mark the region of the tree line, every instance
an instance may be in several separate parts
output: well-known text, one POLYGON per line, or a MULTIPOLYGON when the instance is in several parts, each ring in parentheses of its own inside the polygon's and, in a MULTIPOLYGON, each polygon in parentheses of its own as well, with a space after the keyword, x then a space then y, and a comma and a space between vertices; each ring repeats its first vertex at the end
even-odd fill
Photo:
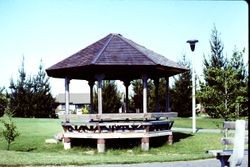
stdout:
POLYGON ((12 77, 11 79, 9 89, 10 91, 4 93, 4 87, 0 91, 1 99, 0 103, 1 105, 0 116, 4 115, 4 110, 7 106, 12 112, 13 116, 18 117, 24 117, 47 118, 56 116, 54 110, 56 106, 55 100, 52 96, 50 89, 51 89, 49 82, 49 78, 47 76, 42 64, 42 60, 40 63, 37 74, 33 76, 27 76, 24 66, 24 58, 23 58, 21 67, 18 71, 19 77, 15 83, 12 77))
MULTIPOLYGON (((248 116, 248 73, 247 68, 248 64, 244 64, 243 57, 245 53, 244 48, 240 51, 235 47, 230 59, 224 56, 223 52, 224 46, 216 27, 214 26, 211 32, 211 37, 209 41, 211 50, 210 54, 203 57, 203 78, 198 80, 199 83, 196 96, 197 102, 201 104, 205 112, 212 118, 222 118, 226 120, 233 120, 242 117, 248 116)), ((4 88, 0 88, 0 116, 3 115, 4 108, 9 104, 11 110, 14 111, 14 116, 21 117, 51 117, 55 114, 54 110, 56 106, 55 101, 51 94, 49 80, 41 62, 36 75, 28 77, 24 69, 24 58, 21 67, 19 70, 19 77, 15 83, 11 78, 9 93, 4 93, 4 88)), ((179 117, 190 117, 192 114, 192 75, 191 70, 173 77, 174 79, 173 85, 169 86, 170 102, 170 107, 172 112, 177 112, 179 117)), ((117 112, 124 105, 121 100, 123 95, 118 89, 115 81, 103 81, 103 87, 102 91, 103 99, 103 113, 111 112, 112 113, 117 112)), ((129 110, 134 113, 138 109, 142 111, 142 80, 135 80, 131 82, 133 92, 129 99, 129 110)), ((154 80, 149 79, 147 82, 148 106, 148 112, 155 112, 156 99, 154 80)), ((159 111, 166 111, 166 80, 160 77, 158 96, 160 106, 159 111)), ((191 67, 191 63, 187 60, 185 54, 182 59, 178 63, 189 68, 191 67)), ((97 112, 97 90, 95 90, 94 97, 94 104, 93 109, 97 112)))

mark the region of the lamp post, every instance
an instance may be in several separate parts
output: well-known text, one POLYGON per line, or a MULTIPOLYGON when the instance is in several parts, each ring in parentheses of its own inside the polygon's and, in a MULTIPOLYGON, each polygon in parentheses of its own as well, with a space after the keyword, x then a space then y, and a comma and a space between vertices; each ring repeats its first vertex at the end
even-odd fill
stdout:
MULTIPOLYGON (((195 80, 195 73, 194 66, 194 62, 193 60, 192 71, 192 130, 194 134, 196 131, 196 111, 195 107, 196 103, 195 98, 195 85, 196 87, 195 80)), ((199 41, 197 40, 189 40, 186 42, 190 44, 191 51, 193 52, 193 56, 194 56, 195 44, 199 41)))

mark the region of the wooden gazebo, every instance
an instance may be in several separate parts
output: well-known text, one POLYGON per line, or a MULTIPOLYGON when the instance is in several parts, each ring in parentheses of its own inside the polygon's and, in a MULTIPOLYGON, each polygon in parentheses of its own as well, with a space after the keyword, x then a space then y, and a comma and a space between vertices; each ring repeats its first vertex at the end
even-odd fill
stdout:
POLYGON ((168 135, 170 141, 172 138, 172 134, 171 127, 173 122, 166 120, 159 120, 160 117, 167 117, 177 116, 177 113, 169 112, 169 100, 168 89, 166 96, 166 112, 159 112, 159 106, 158 97, 156 100, 156 112, 152 113, 147 113, 147 81, 149 78, 153 79, 156 87, 156 98, 158 94, 159 78, 166 78, 166 90, 169 86, 169 77, 178 74, 182 73, 188 70, 187 68, 183 67, 172 61, 126 38, 119 34, 109 34, 109 35, 85 48, 45 70, 50 77, 61 78, 65 78, 65 100, 66 112, 65 119, 62 125, 64 129, 64 143, 65 149, 70 148, 70 138, 90 138, 97 139, 98 151, 103 153, 105 146, 105 139, 114 138, 142 138, 142 150, 149 150, 149 138, 152 137, 168 135), (130 82, 135 79, 142 79, 143 83, 143 113, 132 113, 102 114, 102 80, 122 80, 126 88, 126 111, 128 111, 128 89, 130 82), (87 80, 90 86, 91 106, 93 103, 93 90, 94 82, 98 80, 98 113, 94 113, 91 107, 90 114, 78 116, 78 122, 74 121, 76 116, 71 115, 69 112, 69 85, 71 79, 76 79, 87 80))

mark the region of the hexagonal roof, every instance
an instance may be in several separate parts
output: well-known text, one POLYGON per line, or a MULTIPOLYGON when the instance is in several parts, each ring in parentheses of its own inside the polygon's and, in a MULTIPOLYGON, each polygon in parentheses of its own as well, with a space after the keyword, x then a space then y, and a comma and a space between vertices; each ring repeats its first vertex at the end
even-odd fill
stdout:
POLYGON ((139 79, 143 75, 147 75, 152 78, 153 77, 167 77, 171 76, 187 71, 188 69, 184 67, 179 65, 175 62, 170 60, 165 57, 146 48, 126 38, 119 34, 109 34, 109 35, 85 48, 81 50, 69 57, 57 63, 46 70, 47 74, 52 77, 59 78, 63 78, 67 77, 73 79, 95 80, 95 74, 104 74, 106 79, 122 80, 126 80, 139 79))

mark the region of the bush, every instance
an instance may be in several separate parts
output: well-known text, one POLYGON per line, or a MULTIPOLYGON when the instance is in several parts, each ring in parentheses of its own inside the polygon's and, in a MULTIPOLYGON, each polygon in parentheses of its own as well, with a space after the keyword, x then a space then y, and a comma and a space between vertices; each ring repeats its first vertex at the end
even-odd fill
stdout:
POLYGON ((81 109, 83 115, 84 114, 88 114, 89 112, 88 107, 86 106, 81 109))
POLYGON ((15 138, 19 136, 20 134, 17 130, 17 128, 13 121, 12 120, 12 115, 13 115, 9 108, 10 107, 6 107, 5 112, 4 118, 0 119, 1 124, 2 122, 4 126, 4 129, 0 131, 1 137, 3 134, 5 141, 6 139, 7 145, 7 150, 9 150, 10 146, 11 143, 15 141, 15 138))

